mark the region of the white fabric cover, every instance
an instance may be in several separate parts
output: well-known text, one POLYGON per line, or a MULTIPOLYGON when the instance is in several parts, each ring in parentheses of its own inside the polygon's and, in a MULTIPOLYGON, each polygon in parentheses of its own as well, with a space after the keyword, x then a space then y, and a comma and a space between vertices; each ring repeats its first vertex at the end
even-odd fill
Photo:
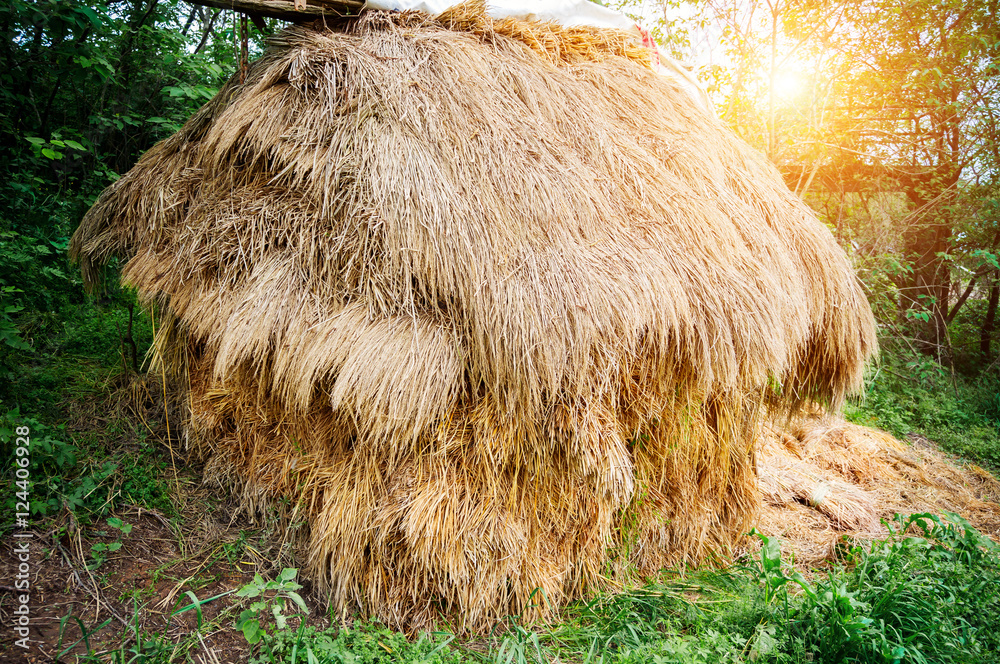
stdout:
MULTIPOLYGON (((494 18, 518 17, 555 22, 566 27, 585 26, 622 30, 640 37, 646 36, 635 21, 622 13, 586 0, 487 0, 487 14, 494 18)), ((694 76, 680 63, 667 56, 657 46, 658 60, 654 58, 654 68, 658 73, 676 79, 701 108, 709 113, 714 113, 710 100, 694 76)), ((367 0, 366 7, 371 9, 392 10, 416 10, 432 15, 438 15, 462 0, 367 0)))
MULTIPOLYGON (((487 14, 493 18, 522 17, 530 17, 543 21, 554 21, 568 27, 583 25, 624 30, 635 30, 635 23, 624 14, 586 0, 487 0, 487 14)), ((387 10, 418 10, 434 16, 459 3, 455 0, 368 0, 367 8, 387 10)))

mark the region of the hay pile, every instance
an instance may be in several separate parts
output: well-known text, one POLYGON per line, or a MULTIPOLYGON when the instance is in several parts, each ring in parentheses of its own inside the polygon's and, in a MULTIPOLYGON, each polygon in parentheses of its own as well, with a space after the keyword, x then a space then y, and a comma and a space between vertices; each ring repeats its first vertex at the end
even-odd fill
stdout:
POLYGON ((763 416, 816 398, 835 405, 860 381, 863 364, 876 347, 870 310, 841 249, 767 162, 699 108, 678 84, 648 69, 648 52, 623 34, 485 17, 481 6, 466 5, 439 17, 373 12, 330 29, 319 25, 291 27, 275 36, 242 85, 233 80, 175 135, 153 147, 131 171, 104 192, 73 237, 71 251, 91 283, 112 255, 126 258, 122 278, 165 315, 156 340, 157 358, 187 405, 185 435, 194 454, 207 461, 208 477, 239 487, 248 505, 262 509, 285 497, 307 521, 308 571, 341 613, 359 609, 396 626, 418 627, 445 613, 472 630, 521 613, 538 587, 555 607, 633 568, 645 572, 731 546, 759 507, 753 447, 763 416))
POLYGON ((850 541, 864 541, 887 535, 883 521, 897 514, 954 512, 963 516, 982 532, 1000 541, 1000 483, 988 471, 971 464, 958 466, 932 447, 905 444, 886 433, 813 412, 781 427, 766 426, 758 442, 758 467, 763 506, 756 523, 762 532, 785 539, 798 564, 809 565, 835 557, 835 548, 845 537, 850 541))

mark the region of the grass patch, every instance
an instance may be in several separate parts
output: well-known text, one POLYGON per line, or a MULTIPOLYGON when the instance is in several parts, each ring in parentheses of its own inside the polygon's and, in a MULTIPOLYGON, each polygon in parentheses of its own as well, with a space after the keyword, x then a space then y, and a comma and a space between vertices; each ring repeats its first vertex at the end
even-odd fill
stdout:
POLYGON ((827 664, 856 663, 988 663, 1000 657, 1000 548, 957 515, 916 514, 894 519, 888 538, 841 551, 842 564, 808 579, 782 558, 778 540, 760 536, 761 552, 725 569, 669 578, 656 585, 578 603, 565 611, 561 622, 542 628, 526 628, 514 617, 497 627, 486 643, 456 639, 446 632, 427 633, 411 639, 376 624, 360 624, 347 628, 290 625, 282 612, 291 606, 293 620, 303 616, 292 569, 270 582, 259 577, 236 594, 253 602, 238 621, 253 648, 251 663, 323 664, 428 663, 488 662, 498 664, 577 662, 584 664, 693 664, 757 662, 779 664, 808 661, 827 664), (278 620, 262 628, 262 617, 273 613, 278 620))
MULTIPOLYGON (((167 464, 160 451, 150 444, 144 444, 145 454, 114 454, 103 448, 95 436, 74 436, 65 425, 49 426, 31 417, 23 417, 16 408, 0 415, 0 439, 11 440, 16 427, 29 427, 31 445, 30 512, 34 520, 51 518, 64 509, 68 510, 82 523, 101 519, 124 505, 133 504, 171 514, 174 510, 166 484, 167 464)), ((9 486, 15 486, 15 448, 5 447, 0 459, 9 486)), ((3 507, 9 513, 15 512, 16 493, 8 490, 3 497, 3 507)))
POLYGON ((493 651, 493 662, 571 661, 613 663, 688 664, 718 662, 824 663, 995 662, 1000 654, 1000 550, 958 515, 917 514, 895 519, 890 537, 844 552, 844 564, 808 580, 781 558, 779 541, 761 536, 761 555, 724 570, 697 573, 687 580, 593 600, 568 611, 566 622, 544 631, 509 635, 493 651))
POLYGON ((848 404, 845 410, 845 417, 854 423, 881 428, 902 439, 915 433, 935 442, 946 452, 964 457, 996 471, 1000 470, 1000 380, 987 373, 971 379, 949 371, 932 359, 907 349, 893 348, 891 343, 883 342, 884 351, 880 363, 869 369, 863 398, 848 404))

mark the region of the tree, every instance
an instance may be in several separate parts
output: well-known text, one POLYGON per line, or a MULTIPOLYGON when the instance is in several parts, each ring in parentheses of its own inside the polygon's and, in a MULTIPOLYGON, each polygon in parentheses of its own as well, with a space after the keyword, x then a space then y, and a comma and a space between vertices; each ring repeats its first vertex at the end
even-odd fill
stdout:
MULTIPOLYGON (((728 55, 703 68, 717 97, 720 116, 752 143, 759 145, 782 170, 790 187, 804 196, 852 249, 899 256, 894 285, 896 316, 915 328, 924 349, 948 360, 948 325, 969 300, 990 299, 991 257, 995 260, 998 236, 997 191, 1000 168, 1000 35, 996 0, 816 0, 801 3, 773 0, 763 3, 704 0, 690 3, 700 24, 711 26, 728 55), (795 78, 797 89, 782 97, 778 93, 783 76, 795 78)), ((994 309, 985 308, 982 324, 990 327, 994 309)))
MULTIPOLYGON (((967 2, 956 0, 872 0, 854 5, 844 15, 844 26, 829 45, 849 66, 839 85, 840 104, 831 109, 830 142, 836 147, 835 160, 843 187, 863 188, 867 179, 902 193, 910 207, 902 234, 902 250, 913 266, 900 282, 899 312, 927 321, 922 336, 932 350, 945 348, 953 282, 952 269, 962 221, 959 214, 968 211, 973 189, 994 178, 1000 161, 995 161, 996 113, 1000 108, 997 72, 998 40, 995 2, 967 2)), ((789 15, 790 28, 801 31, 817 15, 816 11, 789 15)))
MULTIPOLYGON (((0 146, 0 369, 9 364, 8 354, 31 352, 26 325, 37 327, 67 304, 82 302, 83 296, 75 270, 66 269, 65 248, 70 234, 99 191, 132 165, 145 150, 175 130, 237 70, 237 42, 232 13, 188 5, 178 0, 10 0, 0 5, 0 146)), ((250 51, 260 52, 259 34, 253 33, 250 51)))

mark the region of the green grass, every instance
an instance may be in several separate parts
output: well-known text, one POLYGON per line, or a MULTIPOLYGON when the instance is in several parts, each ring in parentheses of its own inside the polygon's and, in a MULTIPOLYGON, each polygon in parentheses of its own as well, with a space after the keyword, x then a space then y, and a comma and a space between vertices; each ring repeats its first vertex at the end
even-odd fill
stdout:
POLYGON ((566 622, 535 634, 523 660, 502 657, 512 649, 495 648, 493 661, 569 661, 614 663, 653 662, 657 664, 715 662, 995 662, 1000 653, 1000 550, 957 515, 940 516, 921 514, 897 518, 890 538, 844 552, 846 563, 808 581, 781 559, 778 541, 762 537, 761 555, 723 571, 697 573, 687 580, 600 599, 569 609, 566 622), (904 534, 912 528, 918 536, 904 534))
MULTIPOLYGON (((724 570, 696 572, 686 578, 674 577, 656 585, 577 603, 563 612, 562 621, 545 627, 525 627, 514 617, 496 627, 484 652, 480 642, 455 639, 445 631, 409 638, 371 623, 347 628, 281 627, 254 633, 252 662, 300 664, 452 663, 471 662, 514 664, 568 662, 612 664, 792 663, 809 661, 828 664, 865 663, 996 662, 1000 656, 1000 548, 957 515, 917 514, 895 519, 888 538, 842 551, 842 564, 808 580, 782 559, 778 541, 761 536, 761 552, 724 570)), ((266 614, 281 598, 281 589, 294 572, 287 569, 277 581, 256 580, 239 593, 257 602, 253 615, 266 614)))
MULTIPOLYGON (((119 507, 130 504, 159 510, 169 515, 174 511, 165 480, 167 464, 161 453, 149 446, 145 454, 124 454, 114 455, 92 436, 74 436, 65 425, 50 426, 31 417, 23 417, 16 409, 0 414, 0 438, 10 441, 15 427, 28 427, 30 431, 31 468, 30 503, 32 518, 39 519, 53 517, 63 508, 69 509, 79 521, 85 523, 105 517, 119 507)), ((0 459, 3 468, 12 470, 6 480, 13 486, 14 446, 5 447, 0 459)), ((15 491, 6 491, 2 500, 7 513, 14 513, 15 491)))
POLYGON ((1000 470, 1000 380, 992 374, 986 373, 970 378, 947 370, 932 359, 884 341, 881 362, 869 369, 864 397, 851 403, 844 409, 847 419, 862 425, 879 427, 902 439, 911 433, 923 436, 939 445, 946 452, 964 457, 996 471, 1000 470))

